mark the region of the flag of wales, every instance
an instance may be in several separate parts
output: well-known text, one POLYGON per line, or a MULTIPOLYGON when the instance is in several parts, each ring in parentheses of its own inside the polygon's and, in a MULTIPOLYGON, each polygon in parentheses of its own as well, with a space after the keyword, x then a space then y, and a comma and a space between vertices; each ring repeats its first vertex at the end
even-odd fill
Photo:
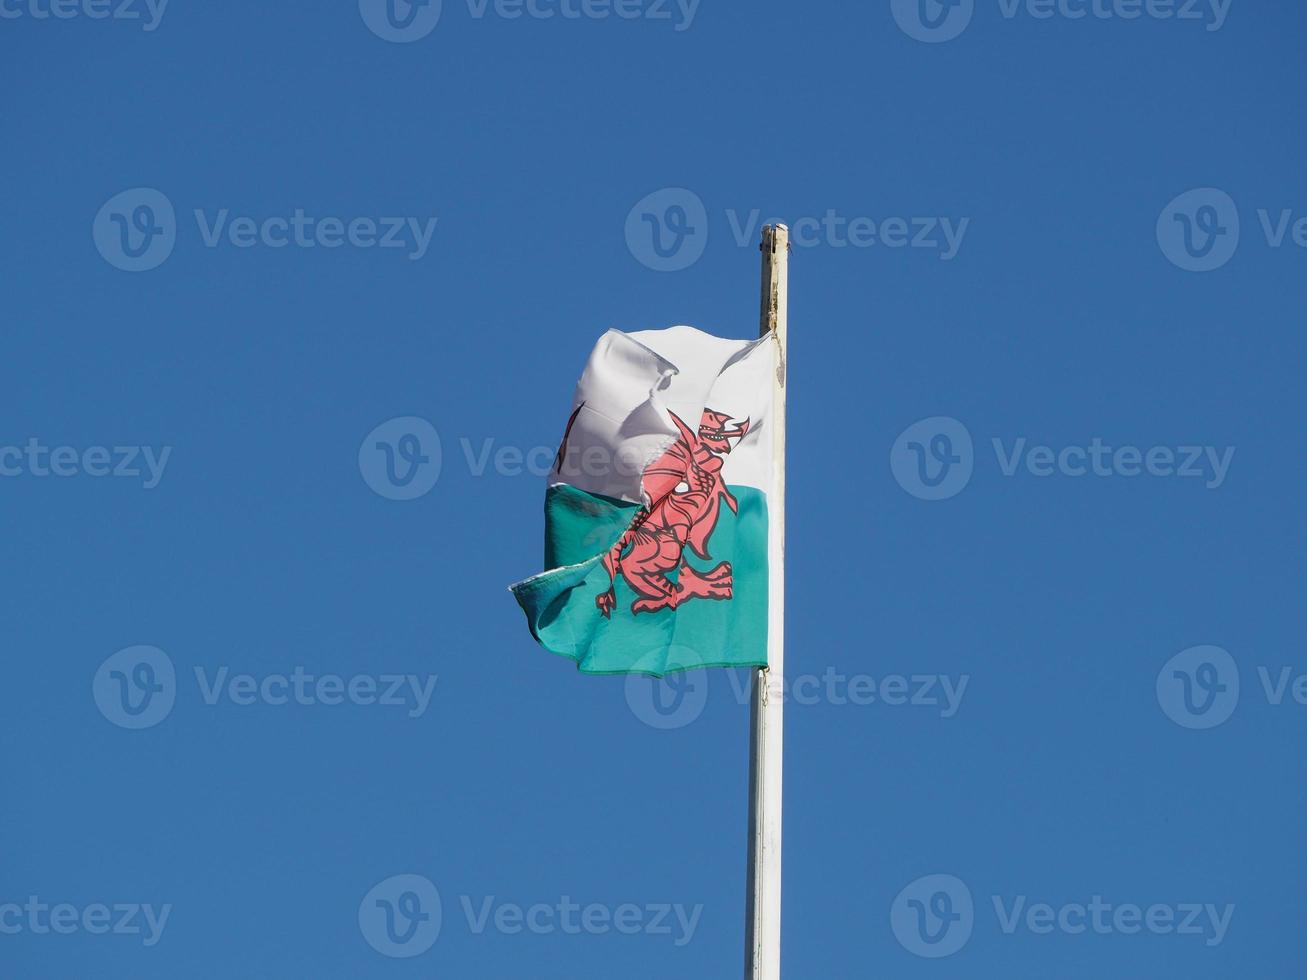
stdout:
POLYGON ((581 375, 546 491, 544 571, 511 587, 535 637, 547 650, 575 661, 583 673, 642 673, 653 675, 709 666, 765 666, 767 661, 768 489, 773 480, 772 396, 778 348, 772 336, 749 342, 719 338, 685 325, 661 330, 604 333, 581 375))

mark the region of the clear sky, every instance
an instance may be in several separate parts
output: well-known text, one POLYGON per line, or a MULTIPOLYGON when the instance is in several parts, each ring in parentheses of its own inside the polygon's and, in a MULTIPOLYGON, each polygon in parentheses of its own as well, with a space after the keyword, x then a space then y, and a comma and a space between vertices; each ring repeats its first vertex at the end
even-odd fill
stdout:
POLYGON ((699 675, 671 689, 587 676, 535 647, 505 586, 541 569, 543 480, 587 352, 602 331, 688 323, 733 338, 756 331, 759 224, 791 223, 789 606, 784 966, 789 978, 1294 978, 1302 967, 1305 683, 1303 366, 1307 247, 1302 4, 1155 0, 781 3, 444 0, 443 9, 368 1, 0 0, 2 231, 0 238, 0 602, 6 682, 0 686, 0 978, 686 978, 738 977, 742 960, 748 713, 736 674, 699 675))

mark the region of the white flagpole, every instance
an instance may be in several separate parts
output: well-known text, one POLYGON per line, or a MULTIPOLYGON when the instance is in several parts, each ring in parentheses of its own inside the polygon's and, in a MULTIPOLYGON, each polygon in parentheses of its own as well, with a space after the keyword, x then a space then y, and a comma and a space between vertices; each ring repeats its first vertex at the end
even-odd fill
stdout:
POLYGON ((782 834, 782 787, 783 759, 785 435, 789 229, 784 224, 764 227, 762 242, 762 279, 760 336, 773 335, 777 341, 772 413, 773 477, 768 498, 768 556, 769 572, 767 668, 755 672, 752 694, 752 717, 748 877, 745 980, 780 980, 782 834))

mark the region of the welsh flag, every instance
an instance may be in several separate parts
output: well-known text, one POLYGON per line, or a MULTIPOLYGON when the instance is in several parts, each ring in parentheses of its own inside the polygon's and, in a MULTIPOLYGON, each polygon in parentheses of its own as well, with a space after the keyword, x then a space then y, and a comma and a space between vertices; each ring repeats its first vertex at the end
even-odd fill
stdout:
POLYGON ((768 490, 773 478, 772 397, 778 346, 772 336, 748 342, 715 337, 686 325, 631 333, 610 330, 598 341, 581 376, 545 495, 545 571, 511 587, 537 641, 549 651, 574 660, 582 672, 595 674, 640 673, 654 675, 709 666, 767 666, 768 490))

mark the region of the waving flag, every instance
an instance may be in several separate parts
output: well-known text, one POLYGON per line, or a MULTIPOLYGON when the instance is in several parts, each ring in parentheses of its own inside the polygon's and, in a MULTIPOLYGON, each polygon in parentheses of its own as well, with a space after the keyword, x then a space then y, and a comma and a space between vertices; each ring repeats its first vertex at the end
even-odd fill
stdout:
POLYGON ((631 333, 610 331, 600 338, 581 377, 546 492, 545 571, 511 587, 535 637, 546 649, 575 661, 581 671, 594 674, 639 673, 654 675, 707 666, 767 666, 768 491, 773 475, 772 396, 778 345, 773 335, 755 341, 725 340, 686 326, 631 333))

